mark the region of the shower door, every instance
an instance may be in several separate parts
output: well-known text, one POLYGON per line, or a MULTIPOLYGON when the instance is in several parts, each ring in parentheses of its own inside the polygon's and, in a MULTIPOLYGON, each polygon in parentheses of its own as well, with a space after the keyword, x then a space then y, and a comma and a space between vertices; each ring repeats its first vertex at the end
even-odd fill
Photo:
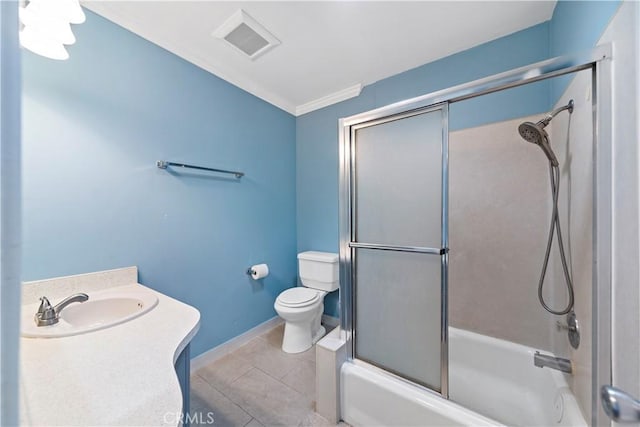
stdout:
POLYGON ((344 123, 342 136, 341 259, 342 278, 347 290, 343 296, 343 324, 351 341, 350 356, 447 396, 447 246, 447 217, 448 105, 440 105, 400 112, 352 124, 344 123))

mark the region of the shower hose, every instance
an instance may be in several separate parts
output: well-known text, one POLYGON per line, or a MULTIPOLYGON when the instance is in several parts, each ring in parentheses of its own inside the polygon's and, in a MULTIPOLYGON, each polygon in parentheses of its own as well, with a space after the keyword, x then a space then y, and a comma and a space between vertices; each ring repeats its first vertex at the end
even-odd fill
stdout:
POLYGON ((558 204, 560 188, 560 171, 559 166, 554 166, 550 161, 549 166, 551 186, 553 202, 553 209, 550 226, 544 261, 538 286, 538 297, 541 304, 545 310, 555 315, 562 315, 567 314, 572 311, 574 304, 574 289, 566 258, 559 217, 559 213, 558 204), (555 310, 545 303, 543 292, 544 281, 547 269, 555 230, 558 240, 558 244, 568 295, 568 302, 566 307, 561 310, 555 310))

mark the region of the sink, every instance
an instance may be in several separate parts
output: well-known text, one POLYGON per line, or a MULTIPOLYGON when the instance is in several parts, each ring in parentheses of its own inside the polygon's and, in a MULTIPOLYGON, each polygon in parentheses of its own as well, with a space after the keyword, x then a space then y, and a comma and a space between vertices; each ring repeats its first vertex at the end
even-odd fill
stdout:
POLYGON ((82 334, 115 326, 134 319, 146 313, 157 305, 158 299, 156 295, 149 290, 143 290, 129 291, 120 291, 116 289, 98 292, 89 295, 89 300, 83 303, 73 303, 62 310, 59 316, 59 322, 53 325, 39 327, 35 325, 34 316, 39 304, 23 306, 21 333, 23 337, 34 338, 54 338, 82 334))
POLYGON ((75 327, 81 327, 116 323, 123 319, 129 319, 133 315, 140 314, 144 306, 143 301, 135 298, 127 297, 115 297, 98 300, 90 300, 84 303, 71 305, 64 309, 60 315, 60 319, 65 321, 75 327))

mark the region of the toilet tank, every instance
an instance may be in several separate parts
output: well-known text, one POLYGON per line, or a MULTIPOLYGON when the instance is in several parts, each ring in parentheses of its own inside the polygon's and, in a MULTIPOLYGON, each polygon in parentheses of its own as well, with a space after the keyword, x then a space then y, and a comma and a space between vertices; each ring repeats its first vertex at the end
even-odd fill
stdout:
POLYGON ((339 267, 338 254, 334 253, 311 251, 298 253, 299 273, 303 286, 328 292, 334 291, 339 288, 339 267))

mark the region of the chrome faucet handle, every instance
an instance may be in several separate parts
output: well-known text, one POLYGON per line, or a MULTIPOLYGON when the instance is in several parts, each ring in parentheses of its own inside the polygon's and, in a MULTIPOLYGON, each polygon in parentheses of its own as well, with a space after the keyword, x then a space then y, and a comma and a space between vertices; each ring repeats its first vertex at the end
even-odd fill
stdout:
POLYGON ((37 327, 53 325, 59 321, 59 313, 68 305, 75 302, 84 302, 88 300, 88 295, 81 293, 75 294, 65 299, 53 307, 51 305, 47 297, 44 296, 40 298, 41 303, 34 317, 37 327))
POLYGON ((560 321, 556 321, 556 326, 558 331, 565 330, 567 331, 569 341, 571 346, 575 349, 579 348, 580 342, 580 331, 578 321, 575 312, 572 311, 567 314, 566 319, 566 323, 560 321))
POLYGON ((57 322, 57 315, 54 307, 52 307, 47 297, 45 296, 40 298, 41 303, 35 316, 35 320, 37 325, 47 325, 52 324, 57 322))
POLYGON ((52 309, 52 307, 47 297, 43 296, 39 298, 41 302, 37 312, 39 314, 41 314, 51 309, 52 309))

